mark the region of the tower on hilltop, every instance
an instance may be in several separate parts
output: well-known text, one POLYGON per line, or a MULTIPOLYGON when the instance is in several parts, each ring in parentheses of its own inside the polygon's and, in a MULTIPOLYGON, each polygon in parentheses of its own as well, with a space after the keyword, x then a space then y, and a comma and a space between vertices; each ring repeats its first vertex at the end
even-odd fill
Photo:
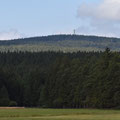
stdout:
POLYGON ((76 34, 76 30, 74 28, 73 33, 74 36, 76 34))

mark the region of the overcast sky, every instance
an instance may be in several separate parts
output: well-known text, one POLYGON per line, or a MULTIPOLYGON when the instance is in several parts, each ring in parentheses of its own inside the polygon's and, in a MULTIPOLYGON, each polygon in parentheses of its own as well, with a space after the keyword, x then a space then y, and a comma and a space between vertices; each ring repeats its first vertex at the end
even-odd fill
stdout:
POLYGON ((120 37, 120 0, 0 0, 0 16, 1 14, 0 21, 0 40, 20 38, 34 36, 48 35, 55 34, 71 34, 73 33, 73 29, 76 29, 76 33, 78 34, 91 35, 100 35, 105 36, 120 37))

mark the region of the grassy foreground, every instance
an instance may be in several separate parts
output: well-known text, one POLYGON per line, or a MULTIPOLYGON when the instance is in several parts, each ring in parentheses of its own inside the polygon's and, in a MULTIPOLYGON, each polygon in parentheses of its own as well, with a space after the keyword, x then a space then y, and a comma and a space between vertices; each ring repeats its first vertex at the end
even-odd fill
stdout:
POLYGON ((104 110, 88 109, 25 109, 27 108, 23 109, 6 109, 2 108, 1 110, 0 108, 0 120, 120 120, 120 111, 118 110, 104 110))

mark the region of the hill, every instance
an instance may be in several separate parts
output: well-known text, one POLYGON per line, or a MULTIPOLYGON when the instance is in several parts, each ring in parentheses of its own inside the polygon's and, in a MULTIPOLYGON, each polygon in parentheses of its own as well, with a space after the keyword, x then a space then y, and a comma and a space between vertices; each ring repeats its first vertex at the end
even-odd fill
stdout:
POLYGON ((29 51, 33 52, 46 51, 59 51, 68 52, 85 51, 102 51, 107 47, 114 51, 120 51, 120 38, 101 37, 97 36, 93 36, 75 35, 50 35, 52 36, 47 36, 35 37, 19 39, 14 40, 0 41, 0 51, 29 51))

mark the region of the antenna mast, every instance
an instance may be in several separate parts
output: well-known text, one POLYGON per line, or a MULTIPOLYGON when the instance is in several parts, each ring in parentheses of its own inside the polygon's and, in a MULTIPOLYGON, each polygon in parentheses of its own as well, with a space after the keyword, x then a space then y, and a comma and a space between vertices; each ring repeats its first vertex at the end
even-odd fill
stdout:
POLYGON ((74 28, 73 32, 74 36, 76 34, 76 30, 74 28))

